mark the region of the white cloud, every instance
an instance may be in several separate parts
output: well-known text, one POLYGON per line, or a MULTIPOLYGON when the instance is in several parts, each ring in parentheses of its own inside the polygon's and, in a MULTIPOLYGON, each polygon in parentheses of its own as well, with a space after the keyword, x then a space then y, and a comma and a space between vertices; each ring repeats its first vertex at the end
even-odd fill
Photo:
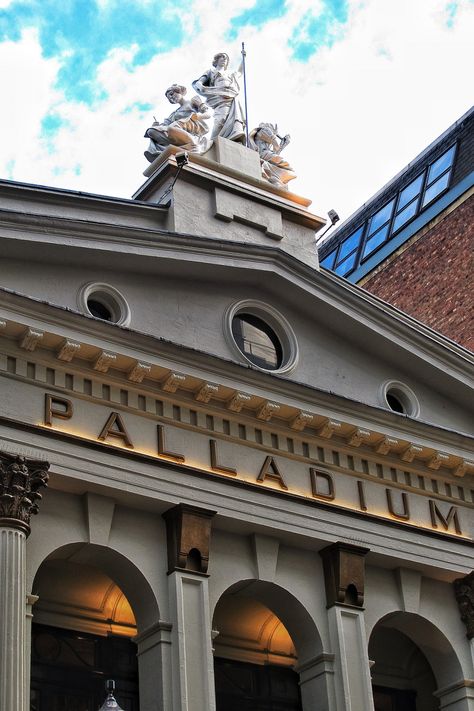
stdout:
MULTIPOLYGON (((246 41, 250 118, 252 126, 262 121, 278 122, 281 134, 290 133, 293 141, 284 153, 300 177, 290 185, 294 191, 313 199, 313 210, 321 215, 333 206, 345 218, 469 107, 469 87, 466 78, 474 28, 474 11, 468 0, 461 2, 452 29, 448 28, 445 0, 384 0, 354 1, 345 37, 331 48, 321 49, 306 65, 293 61, 287 39, 304 12, 315 7, 313 0, 293 0, 287 15, 258 29, 249 26, 230 44, 224 37, 230 19, 253 2, 211 4, 206 0, 196 0, 193 10, 199 17, 200 32, 190 32, 190 43, 157 57, 144 66, 132 67, 133 49, 113 51, 98 69, 97 82, 108 94, 108 98, 95 107, 67 102, 53 87, 59 63, 42 58, 35 33, 24 33, 21 42, 0 44, 0 64, 19 68, 7 80, 7 107, 0 116, 1 163, 16 158, 14 178, 127 197, 141 184, 146 140, 142 137, 154 112, 161 119, 173 110, 163 93, 173 81, 187 85, 208 67, 215 51, 226 50, 237 65, 242 38, 246 41), (40 119, 52 108, 70 122, 57 133, 52 155, 39 140, 40 119), (155 108, 145 114, 132 107, 137 102, 150 102, 155 108)), ((195 29, 195 16, 189 13, 185 23, 195 29)))

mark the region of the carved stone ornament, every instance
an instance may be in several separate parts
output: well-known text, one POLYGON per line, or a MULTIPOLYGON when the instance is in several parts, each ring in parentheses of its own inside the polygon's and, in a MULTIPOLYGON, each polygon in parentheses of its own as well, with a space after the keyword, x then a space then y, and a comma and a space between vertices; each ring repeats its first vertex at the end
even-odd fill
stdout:
POLYGON ((474 639, 474 570, 471 573, 463 578, 457 579, 453 582, 456 599, 459 607, 461 619, 465 624, 467 631, 466 635, 468 639, 474 639))
POLYGON ((362 607, 364 602, 365 558, 370 549, 341 542, 337 542, 321 550, 320 554, 323 560, 327 604, 328 608, 333 607, 335 604, 362 607))
POLYGON ((180 504, 168 510, 163 514, 166 524, 167 532, 168 570, 169 574, 177 570, 185 570, 203 574, 207 573, 209 561, 209 551, 212 519, 217 512, 185 504, 180 504))
POLYGON ((19 528, 29 534, 30 530, 30 518, 32 514, 37 514, 39 509, 39 502, 43 496, 38 492, 40 488, 47 486, 49 477, 48 473, 49 463, 39 460, 28 459, 20 455, 10 454, 0 451, 0 526, 8 526, 19 528))

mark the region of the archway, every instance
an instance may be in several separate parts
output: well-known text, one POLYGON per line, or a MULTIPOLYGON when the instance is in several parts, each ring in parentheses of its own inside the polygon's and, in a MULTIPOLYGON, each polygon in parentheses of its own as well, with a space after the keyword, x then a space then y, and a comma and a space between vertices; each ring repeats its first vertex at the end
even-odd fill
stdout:
POLYGON ((416 614, 401 612, 396 612, 383 617, 375 626, 370 637, 369 646, 369 657, 373 661, 372 676, 375 711, 436 711, 441 708, 438 690, 447 687, 463 678, 460 664, 453 647, 440 630, 427 620, 416 614))
MULTIPOLYGON (((321 639, 315 624, 309 613, 293 595, 276 584, 254 580, 246 580, 232 585, 221 597, 216 606, 213 619, 216 692, 217 711, 301 711, 307 707, 308 689, 300 688, 299 666, 305 661, 317 659, 322 653, 321 639)), ((325 681, 322 677, 319 682, 321 696, 326 697, 325 681)), ((326 708, 324 701, 320 708, 326 708)), ((310 695, 315 696, 314 688, 310 695)))
POLYGON ((158 610, 154 596, 147 581, 133 563, 117 552, 105 547, 80 543, 65 546, 56 550, 43 561, 36 574, 32 593, 39 598, 33 609, 34 618, 31 635, 31 709, 35 711, 95 711, 103 703, 105 680, 114 678, 117 685, 117 699, 124 711, 139 711, 137 648, 133 640, 139 627, 143 629, 158 618, 158 610))

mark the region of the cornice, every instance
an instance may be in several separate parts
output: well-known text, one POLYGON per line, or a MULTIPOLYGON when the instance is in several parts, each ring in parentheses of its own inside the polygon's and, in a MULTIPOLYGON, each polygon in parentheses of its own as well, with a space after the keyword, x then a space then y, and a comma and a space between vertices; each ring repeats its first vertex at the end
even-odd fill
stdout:
POLYGON ((471 436, 397 414, 278 376, 263 373, 234 362, 127 329, 122 328, 10 293, 4 293, 5 300, 19 307, 16 312, 4 310, 4 352, 28 352, 28 358, 47 365, 64 362, 81 374, 88 377, 104 374, 110 382, 133 387, 138 382, 143 389, 156 393, 170 393, 184 404, 205 405, 228 417, 237 412, 258 427, 264 427, 271 420, 271 426, 286 432, 289 437, 301 433, 324 442, 331 440, 334 446, 359 454, 364 451, 374 459, 390 461, 402 469, 412 468, 412 462, 430 472, 443 471, 451 480, 474 472, 474 440, 471 436), (114 373, 107 373, 110 366, 114 373))

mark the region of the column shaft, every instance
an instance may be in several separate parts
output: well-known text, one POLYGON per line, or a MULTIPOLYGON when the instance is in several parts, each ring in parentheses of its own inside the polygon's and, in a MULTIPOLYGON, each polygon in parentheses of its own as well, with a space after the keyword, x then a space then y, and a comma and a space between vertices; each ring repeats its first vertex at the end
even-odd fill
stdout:
POLYGON ((24 531, 12 528, 0 527, 0 711, 26 711, 27 685, 30 681, 26 679, 25 664, 26 627, 26 564, 25 560, 26 542, 26 535, 24 531))
POLYGON ((336 707, 338 711, 374 711, 366 636, 363 610, 335 605, 328 610, 328 617, 332 647, 336 655, 335 672, 336 700, 336 707))
POLYGON ((179 570, 169 575, 170 599, 173 629, 172 633, 173 647, 173 711, 215 711, 215 701, 214 678, 208 587, 208 578, 179 570))

